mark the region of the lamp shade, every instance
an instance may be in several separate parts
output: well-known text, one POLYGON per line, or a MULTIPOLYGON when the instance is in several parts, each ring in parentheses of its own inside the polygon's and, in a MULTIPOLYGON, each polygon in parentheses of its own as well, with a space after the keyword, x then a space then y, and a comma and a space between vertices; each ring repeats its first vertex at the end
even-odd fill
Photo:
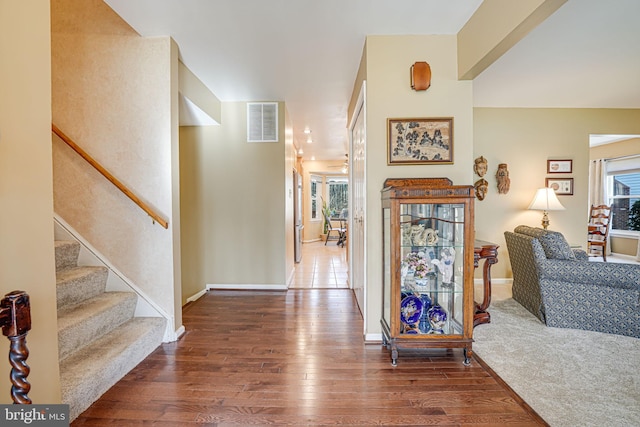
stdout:
POLYGON ((556 196, 555 191, 551 188, 541 188, 537 190, 534 198, 528 208, 528 209, 533 210, 541 210, 545 211, 558 210, 563 210, 565 209, 556 196))

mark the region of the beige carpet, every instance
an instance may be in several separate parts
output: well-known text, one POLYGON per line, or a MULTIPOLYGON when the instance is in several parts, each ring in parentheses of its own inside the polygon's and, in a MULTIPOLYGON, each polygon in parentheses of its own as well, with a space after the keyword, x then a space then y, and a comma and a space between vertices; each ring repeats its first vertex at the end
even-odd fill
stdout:
POLYGON ((640 339, 579 330, 551 328, 545 326, 513 299, 493 302, 489 310, 493 322, 474 328, 474 351, 504 380, 543 418, 553 427, 618 426, 623 427, 640 426, 640 339))

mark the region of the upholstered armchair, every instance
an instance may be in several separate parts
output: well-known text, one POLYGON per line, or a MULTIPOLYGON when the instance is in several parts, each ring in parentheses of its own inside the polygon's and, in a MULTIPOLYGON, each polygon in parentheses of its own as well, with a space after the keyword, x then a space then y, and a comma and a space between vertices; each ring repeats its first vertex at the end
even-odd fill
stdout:
POLYGON ((515 228, 514 232, 504 232, 513 274, 513 298, 548 326, 555 327, 581 329, 636 337, 640 337, 640 265, 596 262, 589 262, 586 252, 579 250, 572 250, 561 233, 521 225, 515 228))

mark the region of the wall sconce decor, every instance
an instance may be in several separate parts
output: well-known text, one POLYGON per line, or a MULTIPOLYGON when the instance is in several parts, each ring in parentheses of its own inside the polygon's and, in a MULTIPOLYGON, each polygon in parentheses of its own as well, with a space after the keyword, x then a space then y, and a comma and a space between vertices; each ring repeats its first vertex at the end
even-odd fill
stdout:
POLYGON ((431 81, 431 70, 429 64, 426 62, 415 62, 411 67, 411 88, 417 91, 426 90, 430 87, 431 81))
POLYGON ((548 210, 563 210, 565 209, 558 199, 555 192, 552 188, 542 188, 538 189, 528 209, 533 210, 542 210, 543 212, 542 225, 545 230, 549 227, 548 210))

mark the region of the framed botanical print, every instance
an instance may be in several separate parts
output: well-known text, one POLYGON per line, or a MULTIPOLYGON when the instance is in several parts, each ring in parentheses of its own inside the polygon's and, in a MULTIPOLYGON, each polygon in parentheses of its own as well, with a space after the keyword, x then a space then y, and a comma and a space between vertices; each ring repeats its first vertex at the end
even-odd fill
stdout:
POLYGON ((545 183, 547 187, 553 189, 557 195, 573 195, 573 178, 546 178, 545 183))
POLYGON ((572 173, 572 160, 547 160, 547 173, 572 173))
POLYGON ((387 122, 388 132, 388 165, 417 164, 453 164, 453 118, 413 118, 393 119, 389 118, 387 122))

